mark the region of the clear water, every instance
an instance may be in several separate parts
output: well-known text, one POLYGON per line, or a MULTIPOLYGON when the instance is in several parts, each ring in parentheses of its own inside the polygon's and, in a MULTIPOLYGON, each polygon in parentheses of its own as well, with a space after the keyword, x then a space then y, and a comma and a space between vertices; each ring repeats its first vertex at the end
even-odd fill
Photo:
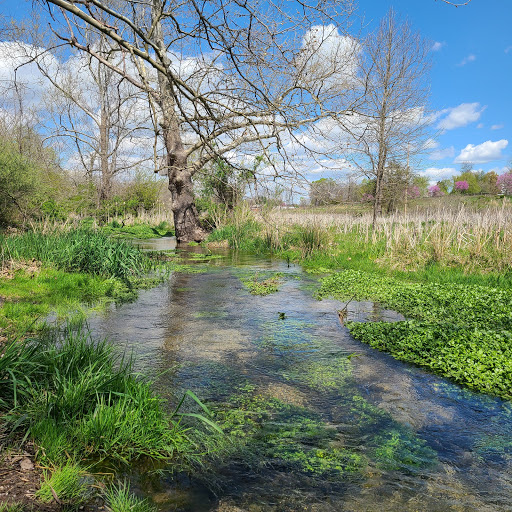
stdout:
MULTIPOLYGON (((173 403, 183 390, 191 389, 215 411, 234 411, 245 399, 249 414, 257 399, 274 404, 271 412, 257 417, 258 441, 248 445, 248 452, 235 452, 206 469, 187 475, 168 475, 160 478, 138 475, 137 489, 165 511, 354 511, 512 511, 512 408, 509 402, 464 390, 448 381, 396 360, 354 340, 339 320, 337 312, 344 305, 336 301, 318 301, 312 296, 316 281, 298 268, 276 260, 224 253, 223 258, 209 261, 207 272, 198 274, 174 274, 169 281, 154 289, 141 292, 138 301, 120 306, 91 320, 90 326, 96 336, 105 336, 136 354, 137 369, 158 377, 159 391, 173 403), (264 297, 250 295, 239 279, 256 271, 261 276, 274 272, 283 272, 281 291, 264 297), (343 453, 341 470, 332 459, 332 453, 343 453)), ((401 316, 365 301, 348 305, 348 320, 400 320, 401 316)))

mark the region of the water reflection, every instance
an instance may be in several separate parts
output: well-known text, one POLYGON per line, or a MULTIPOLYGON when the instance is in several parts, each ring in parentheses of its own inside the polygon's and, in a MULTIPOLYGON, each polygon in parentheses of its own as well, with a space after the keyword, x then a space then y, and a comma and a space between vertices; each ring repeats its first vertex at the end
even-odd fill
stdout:
MULTIPOLYGON (((96 335, 107 336, 137 354, 138 370, 155 375, 167 370, 158 380, 159 391, 172 399, 188 388, 226 416, 239 414, 232 404, 238 400, 257 410, 267 407, 260 425, 256 424, 253 443, 245 454, 217 464, 214 476, 197 474, 189 478, 166 477, 156 483, 142 480, 140 485, 162 510, 207 511, 418 511, 511 511, 512 411, 509 402, 469 392, 445 380, 398 361, 354 340, 339 321, 337 311, 345 305, 334 300, 315 301, 310 290, 316 282, 285 262, 227 253, 207 263, 213 271, 200 274, 174 274, 169 281, 154 289, 141 292, 137 302, 119 307, 105 316, 90 320, 96 335), (238 277, 249 270, 282 272, 286 277, 279 293, 263 297, 249 295, 238 277), (216 494, 207 489, 214 481, 216 494)), ((370 302, 351 302, 347 308, 348 321, 395 321, 403 318, 370 302)))

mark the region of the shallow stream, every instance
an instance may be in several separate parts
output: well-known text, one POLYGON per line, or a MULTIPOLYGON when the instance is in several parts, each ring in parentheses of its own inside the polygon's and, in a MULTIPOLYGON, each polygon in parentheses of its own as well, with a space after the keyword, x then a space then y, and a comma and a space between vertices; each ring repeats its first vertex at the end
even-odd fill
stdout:
MULTIPOLYGON (((157 377, 158 390, 173 403, 186 389, 194 391, 216 414, 216 420, 235 442, 212 464, 189 475, 137 476, 138 490, 165 511, 317 511, 440 511, 512 511, 512 403, 473 393, 418 368, 400 362, 353 339, 338 317, 342 302, 314 299, 315 279, 283 261, 220 252, 217 258, 192 257, 200 273, 174 273, 168 281, 153 289, 140 292, 139 299, 91 319, 90 326, 95 336, 107 337, 136 354, 137 371, 157 377), (279 292, 265 296, 251 296, 240 280, 252 276, 266 277, 278 274, 282 283, 279 292)), ((397 321, 402 317, 369 302, 349 303, 347 319, 359 321, 397 321)))

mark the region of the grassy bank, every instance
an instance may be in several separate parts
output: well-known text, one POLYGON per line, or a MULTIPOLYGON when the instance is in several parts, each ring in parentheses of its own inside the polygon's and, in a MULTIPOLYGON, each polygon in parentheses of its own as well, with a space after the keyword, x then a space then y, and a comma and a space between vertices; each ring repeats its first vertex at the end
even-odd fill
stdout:
POLYGON ((45 234, 38 232, 28 232, 13 236, 0 236, 0 330, 12 334, 33 329, 48 318, 63 319, 70 315, 83 317, 89 307, 103 307, 107 302, 131 300, 136 297, 137 288, 154 285, 158 278, 147 278, 147 273, 157 269, 155 262, 144 253, 123 240, 115 240, 103 233, 85 229, 72 231, 55 231, 45 234))
MULTIPOLYGON (((173 414, 166 412, 161 399, 152 391, 151 383, 133 373, 131 359, 119 354, 109 343, 94 341, 85 333, 79 329, 59 333, 55 331, 31 338, 9 340, 3 344, 0 362, 0 424, 3 448, 34 450, 36 463, 44 468, 42 485, 35 495, 39 502, 78 506, 96 496, 103 480, 99 473, 107 461, 111 467, 123 467, 137 459, 174 461, 183 456, 191 456, 198 448, 191 440, 190 426, 185 428, 179 411, 173 414)), ((126 491, 126 487, 113 487, 109 485, 104 497, 107 502, 130 502, 135 508, 111 508, 111 510, 137 510, 137 501, 126 491)))

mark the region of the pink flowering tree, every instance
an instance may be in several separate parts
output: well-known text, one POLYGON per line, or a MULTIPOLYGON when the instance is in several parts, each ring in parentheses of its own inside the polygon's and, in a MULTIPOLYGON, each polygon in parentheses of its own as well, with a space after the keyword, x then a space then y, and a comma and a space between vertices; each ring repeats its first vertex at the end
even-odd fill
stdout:
POLYGON ((433 185, 428 188, 428 192, 430 197, 440 197, 444 195, 444 194, 440 187, 436 184, 437 185, 433 185))
POLYGON ((469 188, 469 185, 467 181, 456 181, 454 185, 454 189, 456 192, 463 193, 467 192, 469 188))
POLYGON ((418 198, 421 196, 421 192, 419 187, 415 185, 411 185, 413 186, 408 187, 407 191, 408 195, 409 198, 413 199, 418 198))
POLYGON ((506 195, 512 195, 512 171, 511 171, 499 176, 497 179, 496 185, 501 192, 502 193, 506 195))
POLYGON ((363 202, 372 202, 374 201, 374 197, 372 194, 366 193, 362 195, 361 200, 363 202))

